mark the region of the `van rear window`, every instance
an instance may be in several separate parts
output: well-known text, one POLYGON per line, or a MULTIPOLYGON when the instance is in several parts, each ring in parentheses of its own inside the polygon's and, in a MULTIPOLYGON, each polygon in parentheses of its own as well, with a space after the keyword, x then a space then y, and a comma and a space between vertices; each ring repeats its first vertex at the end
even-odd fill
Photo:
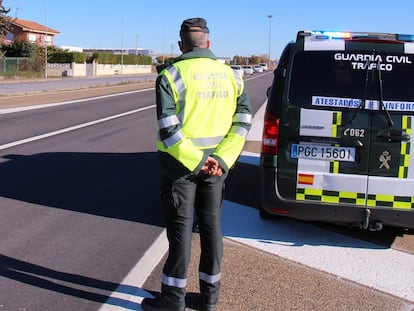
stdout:
POLYGON ((336 98, 377 100, 381 99, 380 86, 382 80, 382 96, 384 100, 395 101, 414 102, 414 55, 391 53, 393 54, 379 53, 374 55, 370 52, 334 51, 302 51, 295 54, 292 67, 289 91, 289 100, 291 104, 305 108, 312 106, 312 97, 321 96, 336 98))

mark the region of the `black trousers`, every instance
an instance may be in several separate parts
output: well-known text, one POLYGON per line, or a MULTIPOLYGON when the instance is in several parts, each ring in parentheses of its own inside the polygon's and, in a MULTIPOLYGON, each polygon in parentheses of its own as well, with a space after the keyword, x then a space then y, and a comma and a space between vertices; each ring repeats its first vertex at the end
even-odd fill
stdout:
POLYGON ((169 250, 168 257, 163 269, 162 294, 182 306, 185 300, 188 267, 190 262, 193 221, 194 210, 196 215, 199 228, 201 252, 199 267, 200 292, 203 304, 216 304, 219 296, 221 272, 221 265, 223 253, 223 240, 221 226, 221 212, 224 195, 224 187, 227 174, 218 177, 201 173, 197 175, 188 175, 175 180, 163 178, 161 186, 161 198, 166 217, 166 227, 169 244, 169 250))

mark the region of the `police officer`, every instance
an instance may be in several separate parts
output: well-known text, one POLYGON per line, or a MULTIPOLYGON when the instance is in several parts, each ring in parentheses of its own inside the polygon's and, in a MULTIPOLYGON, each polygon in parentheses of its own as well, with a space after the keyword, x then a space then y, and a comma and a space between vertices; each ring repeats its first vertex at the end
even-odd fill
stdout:
POLYGON ((145 298, 142 302, 142 309, 147 310, 185 310, 185 299, 187 280, 187 272, 191 254, 191 245, 194 210, 197 216, 201 245, 201 254, 199 266, 199 282, 201 298, 201 310, 215 310, 219 295, 221 276, 221 266, 223 251, 223 241, 221 229, 221 208, 223 199, 224 183, 230 169, 234 164, 242 151, 247 133, 251 125, 251 108, 242 77, 228 66, 217 61, 215 55, 210 51, 209 31, 206 20, 202 18, 192 18, 184 21, 181 25, 179 47, 183 54, 171 65, 161 71, 156 82, 156 95, 158 126, 158 138, 157 145, 161 170, 161 199, 166 218, 166 227, 169 244, 169 252, 163 271, 161 286, 161 295, 155 299, 145 298))

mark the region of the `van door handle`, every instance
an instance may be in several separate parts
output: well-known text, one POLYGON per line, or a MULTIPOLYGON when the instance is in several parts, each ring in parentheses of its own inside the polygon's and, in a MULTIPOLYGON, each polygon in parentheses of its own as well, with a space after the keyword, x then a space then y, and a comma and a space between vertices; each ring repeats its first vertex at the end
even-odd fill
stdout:
POLYGON ((410 141, 410 135, 405 132, 404 132, 401 130, 383 130, 378 133, 377 137, 382 140, 388 142, 396 142, 401 141, 406 142, 410 141))
POLYGON ((346 136, 339 138, 339 144, 342 146, 347 146, 351 147, 360 148, 364 147, 364 145, 360 140, 353 137, 346 136))

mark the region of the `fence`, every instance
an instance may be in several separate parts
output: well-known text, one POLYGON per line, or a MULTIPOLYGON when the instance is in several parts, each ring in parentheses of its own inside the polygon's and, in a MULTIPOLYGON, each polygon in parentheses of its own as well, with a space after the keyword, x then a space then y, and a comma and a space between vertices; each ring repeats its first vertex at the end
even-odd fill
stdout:
POLYGON ((18 57, 8 57, 6 58, 0 59, 0 72, 17 72, 21 70, 23 65, 27 64, 28 58, 18 57))
MULTIPOLYGON (((81 63, 83 64, 75 63, 47 63, 47 77, 54 77, 71 76, 75 77, 97 76, 130 74, 151 73, 152 67, 151 65, 126 65, 118 64, 116 65, 100 64, 95 63, 91 64, 81 63)), ((22 67, 26 62, 27 65, 27 58, 8 57, 6 58, 0 59, 0 72, 13 72, 24 71, 22 67)))

